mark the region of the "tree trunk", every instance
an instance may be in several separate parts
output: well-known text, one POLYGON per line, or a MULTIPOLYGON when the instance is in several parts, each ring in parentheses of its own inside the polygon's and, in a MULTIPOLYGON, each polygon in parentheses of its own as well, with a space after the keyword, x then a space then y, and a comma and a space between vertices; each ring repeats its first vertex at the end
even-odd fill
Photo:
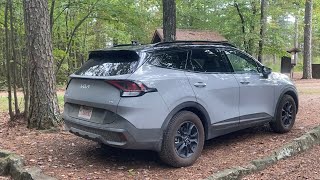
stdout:
POLYGON ((303 71, 303 79, 312 79, 312 66, 311 68, 312 60, 311 44, 312 40, 312 0, 306 0, 305 9, 305 18, 304 37, 304 52, 303 71))
POLYGON ((30 101, 30 66, 28 62, 25 62, 25 74, 24 72, 25 76, 24 78, 25 84, 25 88, 24 105, 24 118, 27 119, 28 119, 29 115, 30 101))
MULTIPOLYGON (((0 66, 1 71, 0 76, 5 77, 6 77, 6 61, 5 63, 6 57, 6 53, 5 55, 6 49, 5 43, 6 41, 6 37, 4 36, 3 35, 1 47, 2 53, 2 57, 4 61, 3 62, 1 68, 0 66)), ((2 32, 5 31, 4 26, 3 28, 1 27, 0 29, 2 32)))
POLYGON ((47 0, 23 0, 25 20, 25 27, 27 38, 27 44, 30 69, 30 103, 28 123, 28 128, 47 129, 57 126, 60 122, 60 114, 57 100, 55 80, 51 38, 49 13, 47 0))
POLYGON ((4 24, 5 28, 5 39, 6 53, 5 51, 6 56, 7 80, 7 84, 8 90, 7 88, 8 94, 8 108, 9 112, 10 120, 13 120, 14 115, 12 109, 12 105, 11 84, 11 80, 10 69, 11 71, 9 48, 9 36, 8 21, 8 17, 9 1, 6 2, 5 11, 5 20, 4 24))
POLYGON ((10 17, 10 21, 11 39, 11 46, 12 52, 13 66, 11 66, 13 79, 13 87, 14 103, 15 115, 20 114, 20 111, 18 106, 17 89, 17 76, 16 78, 17 72, 16 73, 17 65, 17 59, 16 44, 17 46, 15 31, 13 23, 14 23, 13 7, 12 2, 11 0, 8 0, 9 5, 10 17))
POLYGON ((261 0, 261 10, 260 27, 260 37, 259 44, 258 57, 258 61, 263 62, 263 53, 264 41, 266 33, 267 25, 267 18, 268 4, 268 0, 261 0))
POLYGON ((175 0, 163 0, 163 27, 164 41, 167 42, 171 42, 176 40, 176 5, 175 0))
POLYGON ((248 28, 249 30, 248 42, 246 43, 248 44, 247 53, 248 53, 253 56, 257 54, 257 50, 255 46, 255 38, 250 35, 257 33, 256 32, 256 27, 254 18, 256 17, 258 11, 257 8, 257 1, 251 1, 251 7, 252 15, 253 19, 247 22, 250 22, 250 28, 248 28))
MULTIPOLYGON (((299 47, 299 33, 298 20, 298 16, 295 16, 295 30, 294 43, 294 47, 298 49, 299 47)), ((298 53, 295 53, 294 57, 294 61, 297 65, 298 61, 298 53)))
POLYGON ((54 12, 55 4, 55 0, 53 0, 51 1, 50 14, 50 31, 52 34, 52 31, 54 23, 54 12))
POLYGON ((243 37, 243 44, 246 52, 250 51, 249 50, 248 48, 249 48, 246 38, 246 25, 244 17, 241 11, 240 10, 239 4, 235 1, 234 2, 234 6, 236 9, 238 14, 241 21, 241 25, 243 37))

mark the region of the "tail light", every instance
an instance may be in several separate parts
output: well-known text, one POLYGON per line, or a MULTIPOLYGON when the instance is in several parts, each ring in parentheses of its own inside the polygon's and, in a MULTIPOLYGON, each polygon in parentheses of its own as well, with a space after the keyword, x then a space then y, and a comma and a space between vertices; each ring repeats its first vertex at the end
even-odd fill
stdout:
POLYGON ((140 82, 127 80, 107 80, 106 82, 120 90, 121 94, 121 97, 135 97, 144 95, 145 93, 152 92, 157 92, 157 89, 155 88, 150 88, 140 82))

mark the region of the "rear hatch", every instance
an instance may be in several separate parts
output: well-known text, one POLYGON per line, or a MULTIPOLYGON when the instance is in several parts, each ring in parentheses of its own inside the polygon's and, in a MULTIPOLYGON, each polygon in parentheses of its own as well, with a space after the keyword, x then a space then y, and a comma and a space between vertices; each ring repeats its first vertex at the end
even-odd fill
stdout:
POLYGON ((65 115, 75 118, 96 123, 106 124, 111 123, 117 118, 116 112, 118 104, 120 100, 120 92, 121 91, 106 81, 110 80, 125 80, 138 68, 140 59, 138 53, 134 51, 121 50, 119 51, 100 51, 90 52, 89 59, 77 72, 70 76, 70 80, 65 95, 65 115))

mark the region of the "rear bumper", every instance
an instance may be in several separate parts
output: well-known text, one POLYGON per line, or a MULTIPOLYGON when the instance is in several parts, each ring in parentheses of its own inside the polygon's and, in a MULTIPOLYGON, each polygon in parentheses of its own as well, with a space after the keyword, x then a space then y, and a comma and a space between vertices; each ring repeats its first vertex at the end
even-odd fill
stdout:
POLYGON ((76 135, 81 137, 108 145, 115 147, 126 149, 132 149, 161 151, 162 135, 162 129, 138 129, 130 123, 124 119, 119 119, 110 124, 99 124, 87 121, 82 120, 68 116, 64 114, 63 118, 65 123, 65 127, 72 133, 76 135))

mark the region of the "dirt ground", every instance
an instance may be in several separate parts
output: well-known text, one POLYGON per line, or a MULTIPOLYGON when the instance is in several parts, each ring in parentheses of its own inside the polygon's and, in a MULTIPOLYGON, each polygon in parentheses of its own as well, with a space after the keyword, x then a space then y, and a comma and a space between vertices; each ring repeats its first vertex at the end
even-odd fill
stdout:
MULTIPOLYGON (((158 158, 156 153, 147 151, 120 150, 112 151, 104 151, 95 143, 75 136, 65 131, 57 133, 46 133, 30 130, 26 128, 24 122, 11 127, 7 122, 8 114, 1 114, 0 123, 0 148, 8 149, 24 157, 27 166, 39 166, 47 174, 60 179, 167 179, 199 179, 207 177, 213 173, 234 166, 247 164, 251 160, 268 155, 274 150, 318 125, 320 125, 320 117, 317 113, 320 109, 320 80, 296 80, 296 84, 299 90, 300 102, 300 107, 295 126, 290 133, 281 135, 273 133, 268 126, 247 129, 242 131, 216 138, 207 142, 200 158, 192 167, 174 169, 162 164, 158 158)), ((260 173, 247 178, 253 179, 258 178, 275 179, 284 172, 299 171, 299 166, 294 164, 301 160, 297 158, 302 158, 306 162, 300 166, 307 166, 311 160, 310 157, 301 155, 292 161, 284 161, 275 166, 264 171, 262 177, 260 173), (282 170, 287 167, 286 171, 282 170)), ((318 174, 305 174, 309 177, 319 177, 318 174)), ((305 173, 313 173, 312 169, 305 173)), ((315 148, 314 153, 320 150, 315 148)))
POLYGON ((312 150, 308 151, 286 160, 278 162, 277 164, 270 167, 262 171, 243 178, 243 180, 258 180, 256 179, 265 180, 295 180, 316 179, 320 180, 320 146, 315 146, 312 150))
POLYGON ((7 177, 0 177, 0 180, 11 180, 13 178, 7 177))

